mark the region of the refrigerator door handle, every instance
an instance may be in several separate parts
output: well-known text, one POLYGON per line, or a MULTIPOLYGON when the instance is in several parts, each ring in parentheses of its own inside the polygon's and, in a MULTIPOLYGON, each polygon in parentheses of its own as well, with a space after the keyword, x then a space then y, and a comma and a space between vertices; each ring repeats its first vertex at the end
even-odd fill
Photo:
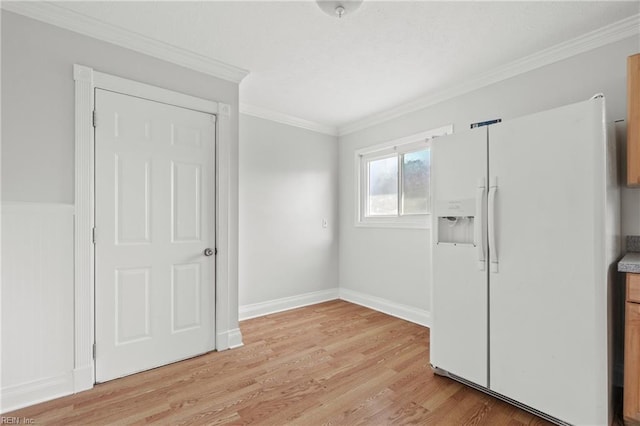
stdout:
POLYGON ((497 183, 497 176, 490 179, 490 185, 488 197, 488 226, 489 242, 490 264, 490 270, 493 274, 498 272, 498 253, 496 245, 496 235, 495 212, 495 199, 498 186, 497 183))
POLYGON ((485 178, 479 178, 476 191, 476 210, 474 228, 474 243, 476 247, 478 258, 478 268, 480 271, 484 271, 486 267, 485 249, 486 245, 485 237, 486 235, 485 231, 484 206, 484 200, 486 189, 486 183, 485 178))

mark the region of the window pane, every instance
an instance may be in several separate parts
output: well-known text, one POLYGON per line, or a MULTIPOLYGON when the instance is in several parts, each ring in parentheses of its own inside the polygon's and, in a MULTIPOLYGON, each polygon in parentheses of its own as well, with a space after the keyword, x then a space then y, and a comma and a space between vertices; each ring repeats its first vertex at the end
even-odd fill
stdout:
POLYGON ((402 200, 402 214, 425 214, 430 212, 430 151, 427 149, 404 154, 402 164, 403 193, 402 200))
POLYGON ((368 162, 368 180, 369 184, 368 193, 368 212, 369 216, 379 216, 398 215, 398 162, 397 157, 391 157, 368 162))

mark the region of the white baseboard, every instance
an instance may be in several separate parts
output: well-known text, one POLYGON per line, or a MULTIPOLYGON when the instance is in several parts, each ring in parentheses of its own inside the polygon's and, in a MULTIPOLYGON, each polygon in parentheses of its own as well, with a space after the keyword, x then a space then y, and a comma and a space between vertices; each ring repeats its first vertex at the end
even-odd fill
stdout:
POLYGON ((43 402, 74 393, 74 380, 73 373, 69 372, 61 375, 3 388, 0 391, 0 412, 4 413, 43 402))
POLYGON ((333 288, 333 289, 315 292, 248 305, 239 306, 239 320, 244 320, 314 304, 337 299, 341 299, 349 302, 354 303, 400 318, 423 326, 430 327, 431 323, 431 315, 429 311, 424 310, 390 301, 389 300, 346 289, 333 288))
POLYGON ((73 371, 74 387, 74 393, 76 393, 93 388, 95 380, 94 379, 94 369, 93 365, 83 367, 74 369, 73 371))
POLYGON ((222 332, 217 334, 216 341, 216 350, 221 351, 235 348, 243 346, 242 335, 240 329, 236 328, 222 332))
POLYGON ((242 334, 239 328, 235 328, 237 329, 229 330, 228 335, 228 345, 229 349, 232 349, 237 348, 243 346, 242 334))
POLYGON ((429 311, 424 310, 390 301, 389 300, 347 289, 341 288, 339 292, 340 299, 367 307, 387 314, 399 318, 427 327, 431 327, 431 315, 429 311))
POLYGON ((331 289, 308 293, 269 301, 246 305, 239 306, 239 320, 244 320, 266 315, 296 308, 337 299, 339 298, 339 291, 337 287, 331 289))

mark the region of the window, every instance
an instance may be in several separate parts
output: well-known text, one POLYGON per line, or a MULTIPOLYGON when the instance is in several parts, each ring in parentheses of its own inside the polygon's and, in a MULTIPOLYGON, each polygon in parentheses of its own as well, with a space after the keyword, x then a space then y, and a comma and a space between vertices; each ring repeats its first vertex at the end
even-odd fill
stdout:
POLYGON ((356 156, 356 168, 358 172, 358 205, 356 222, 358 226, 427 228, 429 224, 429 216, 431 211, 430 192, 430 143, 432 138, 452 132, 452 125, 444 127, 357 151, 356 156))

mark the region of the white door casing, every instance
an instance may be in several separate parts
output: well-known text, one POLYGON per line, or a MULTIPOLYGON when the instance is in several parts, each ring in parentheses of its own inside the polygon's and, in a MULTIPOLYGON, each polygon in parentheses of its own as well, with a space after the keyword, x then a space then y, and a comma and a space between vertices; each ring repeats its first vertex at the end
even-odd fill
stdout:
POLYGON ((216 247, 218 251, 216 258, 216 291, 215 348, 219 350, 242 346, 242 336, 238 327, 237 300, 237 224, 233 217, 237 214, 236 198, 237 180, 233 171, 236 166, 237 150, 234 146, 233 118, 230 105, 191 96, 165 89, 99 72, 87 66, 74 65, 73 74, 75 85, 75 215, 74 250, 75 254, 74 291, 74 351, 73 390, 77 392, 92 388, 95 382, 93 352, 95 340, 94 325, 94 253, 91 235, 94 224, 94 131, 92 117, 95 89, 100 88, 217 115, 216 144, 216 247))
POLYGON ((95 135, 95 208, 96 231, 95 247, 96 295, 96 381, 101 382, 194 356, 214 349, 214 294, 215 260, 213 256, 215 237, 215 181, 214 177, 215 115, 200 112, 109 91, 97 89, 95 95, 95 108, 97 120, 95 135))

